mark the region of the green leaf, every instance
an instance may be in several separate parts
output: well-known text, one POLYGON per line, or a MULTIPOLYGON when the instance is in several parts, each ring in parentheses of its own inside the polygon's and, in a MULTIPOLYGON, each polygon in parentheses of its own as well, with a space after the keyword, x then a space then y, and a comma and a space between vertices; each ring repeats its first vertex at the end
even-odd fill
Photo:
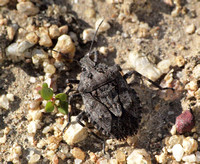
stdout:
POLYGON ((41 97, 45 100, 51 100, 51 99, 53 96, 53 92, 51 88, 48 88, 48 87, 47 83, 44 83, 42 87, 41 93, 41 97))
POLYGON ((54 110, 54 106, 53 102, 49 101, 50 102, 47 102, 45 109, 46 112, 52 112, 54 110))
POLYGON ((61 100, 62 101, 66 101, 67 99, 67 95, 64 93, 60 93, 56 95, 55 98, 61 100))
POLYGON ((63 114, 68 114, 68 103, 65 101, 60 101, 60 106, 58 107, 58 111, 63 114))

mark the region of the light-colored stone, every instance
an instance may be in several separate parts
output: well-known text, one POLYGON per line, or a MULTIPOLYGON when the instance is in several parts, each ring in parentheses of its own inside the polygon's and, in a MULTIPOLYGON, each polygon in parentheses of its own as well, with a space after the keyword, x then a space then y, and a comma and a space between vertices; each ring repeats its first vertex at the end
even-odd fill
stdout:
POLYGON ((56 60, 60 60, 58 55, 59 55, 58 51, 59 52, 62 54, 64 54, 68 56, 68 59, 66 60, 73 61, 73 58, 75 54, 75 46, 70 36, 68 35, 64 35, 66 34, 62 35, 58 38, 58 41, 55 47, 54 48, 55 51, 52 52, 52 55, 56 60), (57 52, 55 52, 56 50, 57 52))
MULTIPOLYGON (((63 139, 66 143, 70 145, 74 145, 74 144, 84 140, 88 135, 87 128, 82 126, 78 123, 72 122, 70 126, 69 126, 67 130, 65 130, 63 137, 63 139)), ((76 120, 76 117, 72 117, 72 120, 76 120)))
POLYGON ((185 88, 186 90, 197 91, 198 87, 197 82, 196 80, 193 80, 191 81, 185 85, 185 88))
POLYGON ((48 54, 42 49, 34 49, 32 52, 32 61, 35 66, 36 64, 36 67, 40 67, 38 66, 45 61, 49 60, 48 59, 48 54))
POLYGON ((183 149, 186 154, 190 154, 195 151, 197 150, 198 146, 198 144, 196 140, 191 137, 188 137, 183 139, 183 144, 182 142, 183 149))
POLYGON ((193 76, 197 79, 199 79, 200 77, 200 64, 198 64, 198 65, 194 67, 193 72, 193 76))
POLYGON ((116 158, 119 163, 122 162, 122 163, 126 161, 126 157, 124 153, 122 151, 118 150, 116 154, 116 158))
POLYGON ((195 154, 196 156, 196 162, 198 162, 199 164, 200 160, 200 152, 198 150, 195 154))
POLYGON ((38 154, 32 154, 31 153, 30 158, 28 162, 29 164, 33 164, 37 163, 40 159, 40 155, 38 154))
POLYGON ((107 31, 109 29, 110 29, 111 26, 110 25, 107 21, 102 19, 103 18, 100 18, 96 21, 95 26, 96 31, 99 26, 98 33, 99 33, 107 31), (102 23, 100 26, 101 21, 102 23))
POLYGON ((74 147, 71 151, 71 153, 74 157, 75 158, 79 159, 83 161, 85 158, 85 152, 83 152, 80 148, 76 147, 74 147))
POLYGON ((186 162, 193 163, 197 162, 196 161, 196 157, 195 154, 189 154, 191 155, 187 155, 183 156, 182 160, 186 162))
MULTIPOLYGON (((86 29, 83 31, 83 40, 85 43, 89 41, 92 41, 94 39, 95 31, 94 29, 90 28, 86 29)), ((96 41, 96 38, 95 39, 96 41)))
POLYGON ((183 147, 179 144, 175 144, 172 149, 172 154, 173 156, 177 162, 180 162, 183 156, 184 152, 183 147))
POLYGON ((41 34, 40 37, 39 42, 40 46, 49 47, 53 46, 51 45, 53 44, 51 39, 49 35, 47 34, 41 34))
POLYGON ((26 37, 27 41, 32 44, 34 45, 38 43, 39 39, 39 38, 35 32, 31 32, 27 34, 26 37))
POLYGON ((27 15, 28 16, 32 16, 36 15, 39 11, 39 8, 36 6, 31 2, 29 1, 25 1, 27 2, 19 2, 16 7, 19 12, 27 15))
POLYGON ((57 71, 56 70, 55 66, 51 64, 47 64, 44 68, 44 72, 46 73, 53 74, 57 71))
POLYGON ((56 25, 52 25, 51 27, 50 25, 49 31, 49 35, 51 39, 54 39, 59 37, 60 36, 60 32, 58 26, 56 25))
POLYGON ((29 112, 27 116, 28 120, 41 120, 42 116, 42 111, 40 110, 29 110, 29 112))
POLYGON ((171 65, 171 60, 169 59, 164 60, 160 61, 157 65, 157 68, 163 73, 167 73, 168 72, 171 65))
POLYGON ((151 63, 150 62, 147 57, 143 54, 139 54, 139 53, 135 51, 131 51, 129 54, 129 63, 127 63, 128 65, 141 74, 146 77, 152 80, 153 81, 157 80, 162 74, 160 70, 155 66, 151 63))
POLYGON ((14 94, 10 93, 6 94, 6 96, 7 97, 9 101, 14 101, 14 94))
POLYGON ((144 163, 147 164, 151 164, 151 160, 150 155, 144 150, 146 149, 137 149, 133 150, 133 152, 128 156, 127 160, 127 164, 140 164, 144 163))
POLYGON ((16 32, 15 28, 8 26, 7 27, 7 32, 8 38, 11 42, 12 41, 14 37, 16 32))
POLYGON ((59 29, 60 35, 67 34, 68 30, 68 26, 66 25, 59 27, 59 29))
POLYGON ((27 129, 28 133, 33 134, 35 134, 38 128, 39 130, 41 128, 40 121, 41 120, 35 120, 33 121, 32 121, 28 124, 27 129))
POLYGON ((9 109, 9 101, 7 97, 5 96, 7 95, 4 95, 0 96, 0 107, 4 108, 5 109, 9 109))
POLYGON ((176 59, 176 63, 178 67, 182 67, 185 63, 185 60, 183 56, 177 56, 176 59))
POLYGON ((185 30, 186 33, 189 34, 193 34, 195 32, 196 28, 194 24, 190 24, 192 25, 187 26, 185 30))

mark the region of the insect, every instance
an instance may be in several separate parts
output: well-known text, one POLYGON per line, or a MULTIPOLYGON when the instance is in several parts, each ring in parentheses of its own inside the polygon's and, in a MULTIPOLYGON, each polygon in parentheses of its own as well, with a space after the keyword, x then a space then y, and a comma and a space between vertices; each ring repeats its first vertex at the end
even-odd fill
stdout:
MULTIPOLYGON (((92 43, 90 49, 89 53, 80 60, 80 64, 82 69, 80 80, 81 81, 75 80, 68 81, 78 83, 78 95, 81 95, 85 108, 77 117, 77 121, 81 124, 81 119, 87 117, 93 125, 105 135, 113 137, 119 139, 124 139, 129 135, 133 135, 137 130, 141 117, 141 110, 140 101, 134 89, 130 88, 126 80, 134 71, 128 73, 123 76, 120 72, 121 70, 120 66, 116 65, 112 66, 109 66, 103 63, 98 63, 97 58, 97 54, 91 51, 92 43), (94 60, 92 60, 92 56, 94 56, 94 60)), ((161 89, 161 87, 154 84, 161 89)), ((150 80, 150 82, 155 83, 150 80)))
MULTIPOLYGON (((69 83, 72 82, 78 83, 78 95, 81 95, 85 108, 77 117, 77 121, 81 124, 80 120, 87 117, 93 125, 105 135, 113 137, 119 139, 123 139, 130 135, 134 134, 137 130, 140 119, 141 110, 140 101, 135 91, 128 86, 126 79, 128 74, 124 75, 124 76, 120 73, 121 69, 118 65, 108 66, 103 63, 98 63, 97 58, 97 54, 91 51, 92 46, 93 42, 92 42, 89 53, 82 58, 79 62, 81 66, 82 70, 80 78, 80 81, 76 80, 69 80, 69 83), (92 56, 94 56, 94 60, 92 60, 92 56)), ((98 28, 96 32, 97 34, 98 28)))

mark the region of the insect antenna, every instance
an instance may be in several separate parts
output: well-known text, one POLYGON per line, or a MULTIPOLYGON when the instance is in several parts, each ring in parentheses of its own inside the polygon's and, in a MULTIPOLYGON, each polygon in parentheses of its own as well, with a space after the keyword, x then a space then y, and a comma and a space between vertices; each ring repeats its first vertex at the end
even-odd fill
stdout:
POLYGON ((93 37, 91 45, 90 44, 89 54, 91 54, 91 53, 95 39, 97 35, 99 29, 104 20, 105 19, 103 19, 98 26, 93 37))

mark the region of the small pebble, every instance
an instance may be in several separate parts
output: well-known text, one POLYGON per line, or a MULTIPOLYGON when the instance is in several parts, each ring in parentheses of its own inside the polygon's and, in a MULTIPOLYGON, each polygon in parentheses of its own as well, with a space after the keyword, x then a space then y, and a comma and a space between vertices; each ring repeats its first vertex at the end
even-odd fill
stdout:
POLYGON ((60 36, 60 32, 58 26, 56 25, 52 25, 51 27, 50 25, 49 31, 49 35, 51 39, 55 39, 59 37, 60 36))
POLYGON ((35 32, 31 32, 27 34, 26 37, 27 41, 32 44, 34 45, 38 43, 39 39, 39 38, 35 32))
POLYGON ((85 156, 85 152, 83 152, 80 148, 76 147, 74 147, 71 151, 71 153, 74 157, 75 158, 79 159, 83 161, 84 161, 86 154, 85 156))
POLYGON ((182 144, 184 151, 186 154, 190 154, 196 151, 197 151, 198 145, 197 141, 191 137, 187 137, 183 139, 183 143, 182 144))
POLYGON ((67 59, 66 60, 73 61, 73 58, 75 54, 75 50, 76 50, 75 46, 71 38, 69 35, 64 34, 59 37, 56 46, 54 47, 54 50, 58 51, 58 52, 53 51, 52 53, 53 58, 55 58, 56 60, 61 60, 59 59, 59 54, 61 53, 61 54, 65 54, 68 55, 68 58, 66 57, 67 59), (57 53, 60 52, 60 53, 57 53))
MULTIPOLYGON (((83 39, 84 43, 88 43, 86 42, 91 41, 94 39, 95 31, 94 29, 90 28, 86 29, 83 31, 83 39)), ((96 41, 96 38, 95 39, 96 41)))
POLYGON ((66 25, 62 26, 59 28, 60 35, 67 34, 68 30, 68 26, 66 25))
POLYGON ((196 162, 200 162, 200 152, 198 151, 195 153, 196 157, 196 162))
POLYGON ((4 108, 5 109, 9 109, 9 101, 7 97, 5 96, 7 95, 4 95, 0 96, 0 107, 4 108))
POLYGON ((39 130, 41 127, 40 122, 42 121, 38 120, 33 120, 35 121, 32 121, 28 124, 27 129, 28 133, 33 134, 35 134, 38 128, 39 130))
POLYGON ((90 159, 91 161, 95 163, 97 161, 97 157, 95 153, 91 152, 89 153, 90 159))
POLYGON ((57 71, 56 70, 55 66, 51 64, 47 64, 44 68, 44 72, 46 73, 53 74, 57 71))
POLYGON ((105 47, 103 46, 99 48, 99 52, 105 56, 107 56, 108 52, 108 47, 105 47))
POLYGON ((191 110, 188 110, 179 115, 176 119, 176 124, 175 122, 176 128, 178 133, 182 134, 183 133, 190 132, 194 126, 195 125, 194 118, 193 114, 189 111, 191 110))
POLYGON ((191 154, 189 155, 183 156, 182 160, 186 162, 193 163, 197 162, 196 161, 196 157, 195 154, 191 154))
POLYGON ((33 84, 36 82, 36 78, 34 77, 30 77, 30 81, 29 79, 30 83, 34 83, 33 84))
POLYGON ((119 163, 122 163, 126 161, 126 157, 124 153, 122 151, 118 150, 116 154, 116 158, 119 163))
POLYGON ((144 76, 152 80, 153 81, 157 80, 162 74, 160 70, 152 64, 144 54, 139 54, 139 53, 135 51, 131 51, 129 54, 129 58, 128 62, 130 63, 126 64, 130 66, 130 67, 138 72, 144 76))
POLYGON ((6 94, 6 96, 7 97, 9 101, 14 101, 14 95, 10 93, 6 94))
POLYGON ((185 30, 186 33, 189 34, 193 34, 195 32, 196 28, 194 24, 190 24, 192 25, 187 26, 185 30))
POLYGON ((7 26, 7 32, 8 38, 11 42, 13 40, 15 35, 16 31, 13 27, 7 26))
POLYGON ((191 81, 185 85, 185 88, 186 90, 197 91, 198 87, 197 82, 196 80, 193 80, 191 81))
MULTIPOLYGON (((74 145, 74 144, 79 142, 85 140, 88 135, 87 128, 82 126, 78 123, 73 123, 72 125, 71 123, 67 130, 66 129, 63 135, 63 139, 66 143, 70 145, 74 145)), ((71 120, 75 120, 76 118, 77 117, 72 117, 71 120)))
POLYGON ((107 31, 108 29, 110 29, 111 26, 110 25, 106 20, 103 20, 102 18, 99 19, 96 21, 96 23, 95 23, 95 28, 97 30, 97 28, 99 27, 98 33, 104 32, 107 31), (103 23, 101 25, 100 27, 99 26, 101 22, 103 23), (102 21, 103 21, 103 22, 102 21))
POLYGON ((21 42, 17 45, 17 50, 19 53, 23 53, 30 48, 34 46, 34 45, 25 40, 21 42))
POLYGON ((39 42, 40 46, 49 47, 53 46, 51 45, 53 44, 51 39, 49 35, 47 34, 41 34, 40 37, 39 42))
POLYGON ((140 164, 144 163, 147 164, 151 164, 151 160, 150 156, 146 151, 145 149, 137 149, 133 150, 133 152, 128 156, 127 160, 127 164, 140 164))
POLYGON ((169 59, 164 60, 161 61, 157 64, 157 68, 163 73, 167 73, 169 71, 171 64, 171 60, 169 59))
POLYGON ((16 7, 19 12, 27 15, 28 16, 32 16, 36 15, 39 11, 39 8, 36 6, 31 2, 29 1, 25 1, 27 2, 19 2, 16 7))
POLYGON ((198 64, 198 65, 194 67, 193 72, 193 76, 196 78, 194 79, 199 79, 200 77, 200 64, 198 64))
POLYGON ((177 56, 176 59, 176 63, 178 67, 182 67, 185 63, 185 60, 183 56, 177 56))
POLYGON ((173 146, 172 151, 173 156, 177 162, 180 162, 183 156, 184 152, 183 147, 179 144, 177 144, 173 146))
POLYGON ((40 159, 40 155, 38 154, 32 154, 30 157, 30 158, 28 162, 28 163, 32 164, 37 163, 40 159))

